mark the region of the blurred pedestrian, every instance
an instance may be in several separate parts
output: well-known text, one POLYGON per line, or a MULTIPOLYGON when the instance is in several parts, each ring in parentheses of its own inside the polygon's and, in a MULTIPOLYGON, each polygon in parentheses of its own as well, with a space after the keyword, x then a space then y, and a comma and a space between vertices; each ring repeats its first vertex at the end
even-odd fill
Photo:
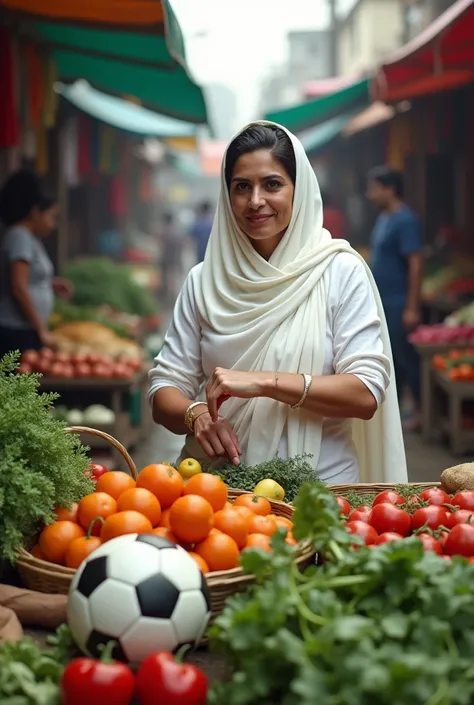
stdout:
POLYGON ((48 327, 48 320, 53 310, 55 294, 66 298, 73 292, 70 282, 54 275, 53 265, 43 243, 43 239, 48 237, 57 227, 58 206, 55 198, 44 193, 39 177, 32 172, 22 170, 11 175, 0 191, 0 218, 7 227, 0 240, 0 354, 15 350, 38 349, 51 346, 55 343, 48 327))
POLYGON ((174 305, 175 300, 180 284, 180 278, 182 266, 182 240, 176 227, 173 215, 168 212, 163 215, 160 231, 160 242, 161 248, 160 261, 161 289, 163 293, 165 303, 169 305, 174 305))
POLYGON ((414 415, 406 421, 405 428, 413 430, 419 426, 420 370, 418 355, 408 339, 410 333, 414 331, 420 323, 420 302, 423 271, 422 239, 420 223, 413 211, 404 202, 404 185, 403 174, 384 166, 373 169, 368 176, 367 198, 381 210, 372 234, 371 250, 371 266, 381 297, 385 312, 391 340, 399 398, 400 399, 405 387, 409 387, 414 403, 414 415))
POLYGON ((212 227, 213 221, 211 205, 207 202, 203 202, 198 208, 195 220, 191 230, 191 236, 195 242, 196 246, 197 258, 198 263, 203 261, 212 227))
POLYGON ((333 199, 331 194, 322 190, 321 193, 323 204, 323 227, 329 231, 333 239, 345 239, 346 234, 345 219, 342 211, 338 208, 333 199))

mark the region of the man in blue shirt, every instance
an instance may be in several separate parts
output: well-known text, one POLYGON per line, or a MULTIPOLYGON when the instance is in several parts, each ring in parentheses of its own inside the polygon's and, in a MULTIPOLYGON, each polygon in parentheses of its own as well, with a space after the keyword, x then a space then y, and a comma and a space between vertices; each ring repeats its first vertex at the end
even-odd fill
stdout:
POLYGON ((197 262, 203 262, 210 234, 212 229, 213 221, 211 206, 208 202, 200 204, 194 224, 191 231, 191 237, 195 240, 197 255, 197 262))
POLYGON ((415 214, 403 201, 403 177, 401 173, 386 167, 378 167, 369 173, 367 198, 382 211, 377 220, 372 235, 371 250, 371 268, 380 293, 390 334, 399 398, 405 387, 409 388, 415 403, 415 416, 404 425, 408 428, 414 429, 419 425, 418 410, 420 395, 420 379, 419 360, 415 350, 408 340, 408 336, 420 324, 420 296, 423 270, 422 239, 420 224, 415 214))

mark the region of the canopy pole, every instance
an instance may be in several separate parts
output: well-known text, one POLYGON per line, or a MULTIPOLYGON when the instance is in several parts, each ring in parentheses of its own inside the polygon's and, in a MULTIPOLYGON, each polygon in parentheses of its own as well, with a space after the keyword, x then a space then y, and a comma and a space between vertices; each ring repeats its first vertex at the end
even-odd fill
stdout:
POLYGON ((58 140, 59 154, 59 160, 57 192, 59 211, 58 225, 57 246, 57 268, 60 273, 68 260, 69 252, 69 219, 68 215, 69 195, 69 191, 64 166, 64 157, 66 150, 66 129, 67 121, 62 121, 59 130, 58 140))

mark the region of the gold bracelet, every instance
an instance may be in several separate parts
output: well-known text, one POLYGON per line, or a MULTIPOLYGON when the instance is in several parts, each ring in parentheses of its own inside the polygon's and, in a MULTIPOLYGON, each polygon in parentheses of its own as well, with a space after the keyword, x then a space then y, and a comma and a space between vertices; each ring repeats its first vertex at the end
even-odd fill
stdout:
POLYGON ((193 433, 194 427, 194 423, 197 417, 196 416, 194 410, 197 406, 203 405, 207 407, 207 403, 202 401, 198 401, 191 404, 186 410, 184 417, 184 422, 188 429, 193 433))
POLYGON ((295 405, 291 406, 291 409, 295 410, 301 407, 304 403, 306 399, 312 383, 312 376, 308 374, 303 374, 304 382, 304 390, 301 398, 295 405))

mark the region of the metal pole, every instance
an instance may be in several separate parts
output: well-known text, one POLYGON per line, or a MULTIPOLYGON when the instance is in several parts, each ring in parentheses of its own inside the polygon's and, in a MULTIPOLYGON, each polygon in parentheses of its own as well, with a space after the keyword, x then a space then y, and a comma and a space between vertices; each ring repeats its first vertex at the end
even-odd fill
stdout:
POLYGON ((336 13, 337 0, 328 0, 330 15, 330 66, 331 76, 338 76, 338 52, 337 11, 336 13))

